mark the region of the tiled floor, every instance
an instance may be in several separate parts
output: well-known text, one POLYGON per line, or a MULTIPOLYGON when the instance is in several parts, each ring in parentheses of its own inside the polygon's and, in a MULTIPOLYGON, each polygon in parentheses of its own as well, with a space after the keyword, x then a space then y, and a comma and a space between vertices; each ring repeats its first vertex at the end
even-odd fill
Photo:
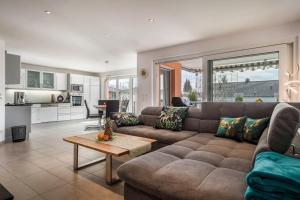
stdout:
MULTIPOLYGON (((4 185, 10 192, 14 194, 16 200, 35 200, 44 199, 59 200, 84 199, 91 200, 95 199, 104 200, 118 200, 123 199, 123 183, 121 182, 111 186, 106 185, 104 177, 105 171, 104 172, 105 162, 81 170, 77 173, 73 172, 72 166, 73 160, 73 145, 63 141, 62 138, 68 136, 86 133, 83 129, 87 122, 81 121, 70 121, 66 122, 58 122, 33 125, 29 141, 18 143, 9 143, 0 145, 0 183, 4 185)), ((104 155, 88 149, 80 148, 80 158, 79 162, 86 162, 104 155)), ((115 162, 115 169, 119 163, 115 162)))

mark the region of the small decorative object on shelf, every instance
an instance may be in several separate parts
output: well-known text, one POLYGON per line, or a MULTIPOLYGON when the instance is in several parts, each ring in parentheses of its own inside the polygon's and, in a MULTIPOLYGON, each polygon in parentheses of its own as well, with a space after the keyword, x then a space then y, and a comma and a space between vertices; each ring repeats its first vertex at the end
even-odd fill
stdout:
POLYGON ((98 141, 108 141, 113 139, 113 135, 112 120, 108 119, 107 119, 105 124, 104 127, 104 132, 100 132, 97 136, 98 141))

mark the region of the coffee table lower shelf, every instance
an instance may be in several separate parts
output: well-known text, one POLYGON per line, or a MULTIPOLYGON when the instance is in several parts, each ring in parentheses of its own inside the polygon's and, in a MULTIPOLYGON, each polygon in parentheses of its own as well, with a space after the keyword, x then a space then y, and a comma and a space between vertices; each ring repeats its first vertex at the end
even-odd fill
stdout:
POLYGON ((78 144, 74 144, 74 158, 73 167, 74 171, 80 170, 93 165, 96 164, 106 161, 105 175, 106 183, 110 185, 120 181, 116 174, 113 173, 112 164, 112 155, 108 154, 106 154, 106 156, 99 158, 83 164, 79 165, 79 146, 78 144))

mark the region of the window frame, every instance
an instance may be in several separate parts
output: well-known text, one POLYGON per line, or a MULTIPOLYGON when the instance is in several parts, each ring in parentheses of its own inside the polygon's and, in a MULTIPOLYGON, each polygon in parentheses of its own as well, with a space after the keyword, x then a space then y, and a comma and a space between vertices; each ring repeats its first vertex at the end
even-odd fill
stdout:
POLYGON ((203 101, 211 101, 210 92, 212 88, 211 87, 210 80, 211 66, 213 60, 216 60, 232 58, 261 54, 276 52, 280 53, 279 54, 279 70, 278 68, 279 74, 279 101, 286 101, 290 98, 285 91, 285 87, 284 83, 288 81, 288 77, 285 72, 293 72, 292 57, 292 45, 284 44, 276 45, 264 47, 249 49, 229 52, 203 56, 203 77, 202 81, 203 91, 203 101))

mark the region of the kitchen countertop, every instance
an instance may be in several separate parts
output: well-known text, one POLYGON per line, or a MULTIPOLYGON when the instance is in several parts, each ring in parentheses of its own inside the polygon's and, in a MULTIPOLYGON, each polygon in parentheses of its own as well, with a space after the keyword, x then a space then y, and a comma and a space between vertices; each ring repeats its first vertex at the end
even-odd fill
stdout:
POLYGON ((30 103, 31 102, 23 104, 19 104, 9 103, 5 104, 5 106, 32 106, 34 104, 51 105, 66 104, 70 104, 70 102, 54 103, 48 102, 50 103, 44 102, 38 102, 30 103))
POLYGON ((30 106, 33 104, 29 103, 24 103, 26 104, 5 104, 5 106, 30 106))

